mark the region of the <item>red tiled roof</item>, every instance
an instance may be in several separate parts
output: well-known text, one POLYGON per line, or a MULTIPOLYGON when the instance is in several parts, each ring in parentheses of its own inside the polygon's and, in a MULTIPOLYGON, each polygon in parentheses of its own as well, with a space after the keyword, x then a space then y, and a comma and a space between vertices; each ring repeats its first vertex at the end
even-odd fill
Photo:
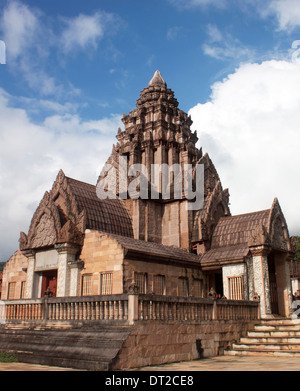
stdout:
POLYGON ((203 268, 207 268, 233 262, 238 260, 243 261, 249 252, 248 242, 250 235, 258 226, 262 224, 266 227, 270 213, 270 209, 256 212, 233 216, 224 217, 220 219, 213 233, 211 249, 206 252, 201 258, 201 265, 203 268))
POLYGON ((222 264, 220 263, 230 260, 230 261, 235 260, 240 260, 247 256, 249 252, 249 248, 247 244, 238 244, 240 245, 224 247, 208 250, 201 258, 201 265, 204 266, 213 262, 222 264))
POLYGON ((212 244, 211 248, 216 248, 223 247, 232 246, 243 243, 248 243, 248 240, 251 233, 257 226, 262 224, 266 226, 270 213, 270 209, 261 211, 250 213, 233 216, 224 217, 220 219, 214 231, 212 240, 212 244))
POLYGON ((172 260, 193 262, 199 264, 200 260, 200 256, 187 252, 189 251, 176 247, 168 246, 153 242, 148 242, 127 237, 120 236, 116 235, 111 235, 122 247, 136 254, 140 254, 142 256, 144 254, 158 258, 162 258, 172 260))
POLYGON ((87 219, 86 224, 86 228, 91 229, 98 230, 109 233, 126 236, 133 237, 133 231, 131 217, 122 200, 117 198, 115 199, 104 199, 102 200, 97 197, 96 190, 96 186, 89 184, 67 177, 67 180, 75 197, 77 205, 78 205, 79 213, 83 210, 85 210, 87 219))

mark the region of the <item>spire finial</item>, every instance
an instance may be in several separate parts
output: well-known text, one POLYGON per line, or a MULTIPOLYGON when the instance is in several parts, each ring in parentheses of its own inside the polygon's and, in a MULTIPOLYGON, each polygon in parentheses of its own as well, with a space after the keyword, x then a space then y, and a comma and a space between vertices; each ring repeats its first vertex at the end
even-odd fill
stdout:
POLYGON ((160 71, 158 70, 156 70, 153 77, 152 77, 151 81, 150 81, 148 86, 161 85, 166 86, 166 83, 162 77, 160 71))

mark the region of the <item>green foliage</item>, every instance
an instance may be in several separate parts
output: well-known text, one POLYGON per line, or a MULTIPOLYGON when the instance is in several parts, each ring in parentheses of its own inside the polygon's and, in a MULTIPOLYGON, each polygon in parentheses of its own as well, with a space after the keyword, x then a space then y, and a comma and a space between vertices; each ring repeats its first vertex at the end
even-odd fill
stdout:
POLYGON ((296 250, 294 260, 296 261, 300 261, 300 236, 294 236, 293 239, 294 239, 295 247, 295 252, 296 250))
POLYGON ((13 353, 4 352, 0 352, 0 362, 5 363, 9 363, 18 362, 18 360, 17 356, 13 353))

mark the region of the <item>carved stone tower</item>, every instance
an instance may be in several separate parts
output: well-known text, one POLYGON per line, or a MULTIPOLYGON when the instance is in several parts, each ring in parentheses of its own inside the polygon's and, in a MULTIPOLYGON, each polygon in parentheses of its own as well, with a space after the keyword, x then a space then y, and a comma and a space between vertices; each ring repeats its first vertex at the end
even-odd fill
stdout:
MULTIPOLYGON (((205 211, 215 213, 215 225, 219 217, 230 214, 228 207, 228 192, 223 192, 217 173, 207 155, 202 156, 202 150, 197 148, 197 132, 191 132, 192 119, 186 113, 178 108, 178 102, 172 90, 168 88, 159 71, 157 70, 148 85, 141 93, 140 97, 137 101, 136 108, 127 115, 123 115, 124 130, 119 129, 117 136, 118 143, 114 146, 107 163, 115 167, 118 173, 120 157, 127 157, 128 168, 135 164, 141 164, 146 167, 147 179, 149 185, 154 182, 151 172, 152 165, 178 165, 182 168, 189 163, 194 169, 198 163, 205 165, 205 211), (217 202, 222 204, 216 215, 217 202), (207 205, 209 198, 213 198, 211 202, 207 205)), ((174 197, 174 177, 170 176, 171 190, 170 196, 167 200, 161 196, 162 188, 160 181, 158 185, 159 199, 126 199, 126 206, 132 214, 134 234, 136 239, 151 241, 183 248, 191 251, 193 244, 201 239, 209 242, 212 224, 209 220, 210 228, 203 227, 202 219, 207 220, 207 216, 199 216, 199 211, 191 211, 187 209, 188 200, 184 196, 180 199, 174 197)), ((103 179, 107 173, 102 172, 98 180, 103 179)), ((117 186, 117 195, 121 194, 117 186)))

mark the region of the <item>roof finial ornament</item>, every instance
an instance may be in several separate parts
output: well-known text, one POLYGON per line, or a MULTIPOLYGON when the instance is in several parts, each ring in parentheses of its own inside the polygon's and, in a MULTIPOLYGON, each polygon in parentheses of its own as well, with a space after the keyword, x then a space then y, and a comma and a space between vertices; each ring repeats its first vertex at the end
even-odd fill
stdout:
POLYGON ((156 70, 154 74, 154 75, 149 83, 148 87, 156 85, 162 85, 166 87, 167 85, 163 78, 162 78, 161 74, 159 70, 156 70))

